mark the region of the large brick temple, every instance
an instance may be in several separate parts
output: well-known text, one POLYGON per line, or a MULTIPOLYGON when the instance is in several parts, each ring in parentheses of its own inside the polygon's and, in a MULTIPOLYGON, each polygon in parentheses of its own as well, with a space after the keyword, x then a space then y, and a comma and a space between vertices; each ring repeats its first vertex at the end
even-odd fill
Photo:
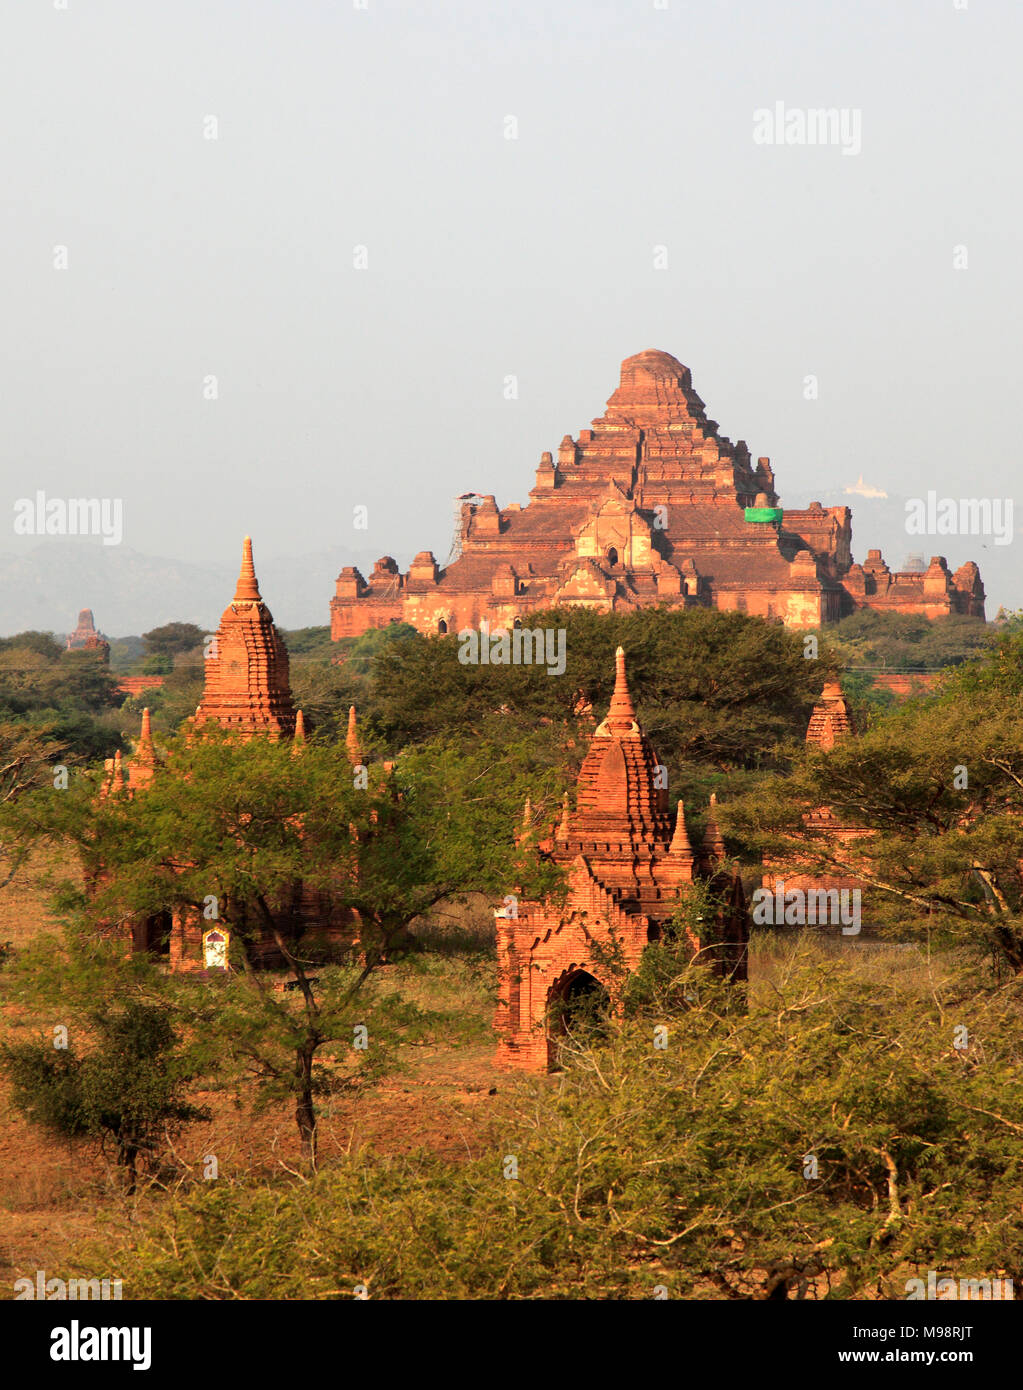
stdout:
POLYGON ((619 385, 603 414, 575 439, 566 434, 556 454, 543 453, 528 504, 498 508, 494 495, 466 494, 461 498, 459 530, 449 563, 440 566, 431 551, 419 552, 404 575, 389 555, 380 559, 367 579, 352 565, 341 570, 331 604, 331 634, 334 641, 401 620, 428 634, 479 626, 510 627, 538 610, 567 603, 618 612, 657 604, 737 610, 799 627, 814 627, 864 608, 937 617, 953 613, 983 617, 985 595, 978 568, 969 561, 952 573, 943 557, 934 555, 925 571, 892 572, 876 548, 860 564, 853 561, 850 509, 813 502, 807 510, 782 510, 769 458, 752 459, 746 444, 723 436, 692 387, 690 370, 666 352, 645 351, 622 362, 619 385))

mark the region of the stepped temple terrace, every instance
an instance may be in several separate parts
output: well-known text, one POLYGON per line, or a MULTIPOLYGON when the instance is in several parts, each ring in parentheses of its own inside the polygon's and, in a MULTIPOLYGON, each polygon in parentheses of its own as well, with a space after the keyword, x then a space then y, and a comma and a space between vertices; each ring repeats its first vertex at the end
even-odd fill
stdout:
POLYGON ((367 578, 354 566, 342 568, 331 604, 331 636, 336 641, 394 621, 408 622, 424 633, 446 633, 480 625, 511 627, 539 609, 580 604, 601 611, 627 611, 654 605, 715 607, 780 620, 792 628, 815 627, 864 608, 934 617, 955 613, 983 617, 985 596, 978 568, 971 560, 951 573, 944 557, 934 556, 924 571, 892 572, 876 548, 854 563, 850 508, 813 502, 806 510, 782 509, 769 457, 753 459, 745 442, 723 437, 692 386, 690 370, 665 351, 645 351, 622 362, 619 386, 609 399, 605 413, 575 439, 566 434, 555 455, 543 452, 528 503, 498 508, 494 495, 462 494, 451 558, 442 566, 431 551, 419 552, 404 575, 390 556, 381 557, 367 578))

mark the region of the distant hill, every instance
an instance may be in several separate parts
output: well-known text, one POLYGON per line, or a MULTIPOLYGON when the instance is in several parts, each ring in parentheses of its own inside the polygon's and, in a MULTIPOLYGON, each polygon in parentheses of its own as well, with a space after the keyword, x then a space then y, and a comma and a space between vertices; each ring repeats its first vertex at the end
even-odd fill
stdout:
MULTIPOLYGON (((233 592, 240 560, 240 545, 224 546, 206 566, 142 554, 126 546, 106 546, 87 538, 56 538, 35 543, 29 549, 0 551, 0 637, 29 629, 49 630, 62 635, 73 630, 80 608, 92 608, 97 627, 109 636, 137 634, 170 621, 194 622, 208 631, 214 629, 233 592)), ((305 556, 262 557, 257 543, 255 557, 261 592, 280 626, 294 628, 327 624, 334 582, 342 565, 352 564, 371 569, 377 555, 339 549, 305 556)))

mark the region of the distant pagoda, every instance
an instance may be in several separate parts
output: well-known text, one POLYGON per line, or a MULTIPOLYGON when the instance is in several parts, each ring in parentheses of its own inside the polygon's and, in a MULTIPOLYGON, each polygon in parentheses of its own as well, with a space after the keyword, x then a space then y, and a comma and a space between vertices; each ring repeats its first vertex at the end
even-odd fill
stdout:
POLYGON ((95 628, 93 611, 87 608, 79 611, 78 623, 74 631, 66 637, 66 650, 87 650, 100 652, 105 661, 109 660, 109 643, 104 635, 95 628))

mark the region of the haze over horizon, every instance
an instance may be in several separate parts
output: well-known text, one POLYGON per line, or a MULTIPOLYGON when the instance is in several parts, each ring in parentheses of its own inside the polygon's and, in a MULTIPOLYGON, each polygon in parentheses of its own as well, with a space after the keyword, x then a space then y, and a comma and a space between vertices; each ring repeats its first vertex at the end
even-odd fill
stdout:
POLYGON ((980 564, 989 612, 1023 606, 1015 549, 986 537, 906 535, 904 500, 923 496, 1011 498, 1016 479, 1001 457, 1013 439, 1020 352, 1012 308, 1021 296, 1015 102, 1023 14, 1006 0, 960 9, 951 1, 823 7, 808 0, 735 0, 710 7, 568 1, 550 11, 465 0, 344 6, 309 0, 294 12, 261 0, 191 0, 149 11, 118 0, 31 7, 3 0, 5 118, 0 353, 6 388, 3 508, 29 496, 123 498, 123 544, 20 535, 0 525, 0 632, 39 625, 69 632, 82 605, 111 636, 179 617, 215 624, 249 532, 266 601, 283 626, 323 623, 340 566, 432 548, 442 563, 450 549, 455 494, 474 490, 525 503, 540 454, 600 415, 623 358, 650 347, 678 356, 723 433, 772 459, 783 504, 852 505, 854 555, 880 545, 893 569, 914 552, 980 564), (756 143, 754 113, 778 104, 862 112, 861 148, 756 143), (845 495, 860 479, 887 499, 845 495), (354 507, 368 507, 368 529, 353 528, 354 507))

